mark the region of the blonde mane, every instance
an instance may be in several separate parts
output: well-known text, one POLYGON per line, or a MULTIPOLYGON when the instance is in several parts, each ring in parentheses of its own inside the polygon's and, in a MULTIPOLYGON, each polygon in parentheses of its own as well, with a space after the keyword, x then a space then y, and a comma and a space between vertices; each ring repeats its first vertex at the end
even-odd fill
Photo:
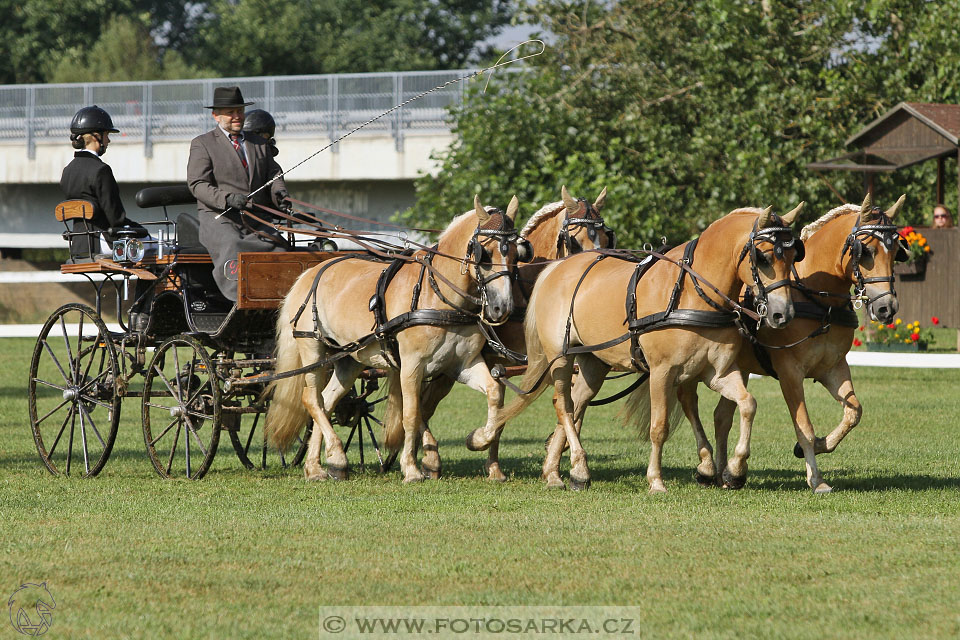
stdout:
POLYGON ((555 215, 561 208, 565 207, 563 200, 545 205, 535 213, 531 217, 520 232, 520 237, 527 237, 542 221, 555 215))
POLYGON ((828 222, 841 215, 854 212, 859 213, 861 209, 861 205, 851 204, 844 204, 829 211, 815 221, 803 227, 801 231, 800 240, 805 241, 828 222))
POLYGON ((753 214, 757 215, 762 213, 765 209, 757 207, 741 207, 731 211, 730 214, 741 214, 739 213, 748 214, 753 214))

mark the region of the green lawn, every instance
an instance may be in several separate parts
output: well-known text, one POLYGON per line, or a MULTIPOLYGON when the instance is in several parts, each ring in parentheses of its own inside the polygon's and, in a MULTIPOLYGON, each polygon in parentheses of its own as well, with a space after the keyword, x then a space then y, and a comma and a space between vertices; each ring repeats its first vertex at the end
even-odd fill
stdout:
MULTIPOLYGON (((668 495, 648 496, 644 474, 648 450, 631 431, 616 426, 617 404, 590 411, 583 434, 594 478, 593 488, 583 493, 545 491, 539 476, 544 438, 554 425, 551 405, 546 395, 507 429, 500 452, 510 481, 495 485, 481 479, 484 454, 468 452, 461 443, 468 431, 481 424, 485 405, 481 395, 459 387, 434 420, 446 478, 404 487, 398 475, 355 474, 349 482, 306 484, 299 470, 260 473, 242 469, 225 437, 211 472, 201 482, 161 481, 146 460, 135 398, 125 403, 118 442, 105 471, 94 480, 52 478, 40 464, 29 430, 26 391, 31 340, 0 340, 0 545, 0 598, 15 591, 22 582, 46 582, 56 601, 49 638, 316 638, 320 605, 394 604, 535 605, 634 605, 643 608, 635 627, 645 637, 813 638, 898 637, 946 638, 960 635, 959 371, 854 368, 855 382, 866 411, 862 422, 835 453, 820 460, 834 494, 816 497, 804 486, 802 462, 792 456, 793 433, 777 384, 767 378, 750 383, 759 403, 748 487, 738 492, 701 488, 691 479, 696 456, 689 427, 682 426, 666 447, 664 463, 668 495)), ((822 436, 837 423, 841 411, 820 387, 808 385, 809 408, 822 436)), ((703 392, 701 413, 711 415, 714 396, 703 392)), ((0 620, 0 638, 21 637, 0 620)))

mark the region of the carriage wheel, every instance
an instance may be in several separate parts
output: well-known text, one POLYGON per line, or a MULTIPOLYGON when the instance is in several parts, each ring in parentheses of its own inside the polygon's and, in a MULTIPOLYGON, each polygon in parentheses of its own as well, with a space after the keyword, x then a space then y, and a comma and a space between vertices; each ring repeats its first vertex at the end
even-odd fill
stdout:
POLYGON ((203 346, 193 338, 182 335, 165 340, 156 350, 145 375, 142 403, 142 422, 144 439, 149 457, 157 473, 166 478, 181 477, 198 480, 207 472, 214 458, 219 440, 221 427, 221 394, 213 363, 203 346))
POLYGON ((109 457, 116 437, 119 420, 122 390, 118 389, 119 371, 116 352, 105 324, 90 307, 80 304, 68 304, 55 311, 42 327, 31 361, 28 391, 32 433, 41 459, 48 470, 55 475, 70 475, 82 459, 84 477, 95 477, 102 469, 109 457))
MULTIPOLYGON (((264 405, 259 412, 235 414, 238 427, 227 429, 232 444, 241 463, 248 469, 264 470, 272 468, 282 468, 301 465, 306 452, 312 427, 312 421, 308 421, 305 429, 292 443, 287 452, 281 452, 266 443, 265 424, 266 407, 264 405)), ((250 401, 246 407, 256 406, 250 401)))
POLYGON ((360 467, 365 466, 365 455, 372 455, 377 460, 380 473, 388 470, 396 456, 385 459, 386 452, 381 449, 375 433, 382 425, 381 417, 386 396, 385 388, 379 384, 378 373, 360 378, 355 384, 355 388, 342 398, 334 410, 333 424, 348 429, 343 451, 347 452, 355 441, 360 467), (369 446, 371 450, 364 450, 369 446))

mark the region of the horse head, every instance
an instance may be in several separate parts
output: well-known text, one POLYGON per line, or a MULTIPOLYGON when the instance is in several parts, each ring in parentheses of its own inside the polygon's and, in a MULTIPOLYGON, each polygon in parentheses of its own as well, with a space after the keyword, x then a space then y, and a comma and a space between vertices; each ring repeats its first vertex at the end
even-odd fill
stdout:
POLYGON ((513 196, 505 212, 494 207, 483 207, 477 194, 474 205, 476 227, 466 246, 464 265, 472 273, 480 298, 482 319, 491 324, 501 324, 509 318, 514 308, 512 286, 513 276, 524 241, 519 236, 514 224, 519 206, 517 197, 513 196))
POLYGON ((873 206, 871 194, 867 193, 853 227, 846 239, 840 261, 846 260, 842 267, 854 284, 855 295, 865 300, 870 317, 882 323, 890 323, 898 311, 899 305, 894 287, 893 262, 906 259, 897 226, 892 222, 905 200, 905 193, 885 212, 873 206))
POLYGON ((790 287, 790 276, 793 263, 803 257, 804 250, 802 242, 794 237, 791 225, 804 206, 803 202, 782 217, 775 214, 772 206, 765 209, 757 215, 739 256, 737 267, 740 278, 747 286, 756 302, 757 310, 768 326, 775 329, 784 326, 794 317, 794 311, 790 287))
POLYGON ((573 199, 565 185, 560 189, 564 206, 564 216, 557 239, 557 257, 563 257, 587 250, 602 248, 614 248, 616 243, 615 232, 606 225, 600 213, 603 207, 607 193, 605 186, 592 205, 584 198, 573 199))

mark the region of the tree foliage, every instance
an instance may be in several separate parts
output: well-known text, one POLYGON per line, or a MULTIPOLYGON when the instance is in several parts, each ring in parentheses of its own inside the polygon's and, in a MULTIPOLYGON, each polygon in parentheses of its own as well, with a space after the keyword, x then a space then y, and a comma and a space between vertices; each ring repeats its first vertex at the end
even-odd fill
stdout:
MULTIPOLYGON (((562 183, 578 196, 593 197, 605 184, 610 190, 605 215, 624 241, 634 246, 666 236, 671 241, 684 240, 735 207, 772 205, 784 212, 801 200, 809 200, 806 221, 841 203, 824 181, 805 164, 841 154, 848 137, 901 100, 956 102, 958 49, 947 36, 950 11, 957 11, 956 0, 932 13, 928 2, 846 2, 807 0, 749 2, 740 0, 623 0, 617 3, 545 0, 531 7, 529 18, 556 36, 545 54, 529 61, 527 73, 500 75, 484 94, 479 89, 455 115, 457 141, 440 157, 441 171, 417 182, 418 203, 406 216, 439 225, 452 212, 467 209, 475 191, 487 202, 505 202, 516 192, 529 214, 542 204, 557 199, 562 183)), ((919 220, 931 207, 931 164, 877 180, 879 203, 891 202, 902 192, 908 193, 910 215, 919 220)), ((834 172, 824 176, 847 201, 859 201, 864 190, 860 174, 834 172)))
POLYGON ((110 81, 186 77, 278 75, 461 68, 471 62, 491 55, 485 40, 499 32, 517 10, 510 0, 303 0, 73 0, 0 0, 0 52, 9 63, 0 72, 0 84, 85 80, 110 81))

